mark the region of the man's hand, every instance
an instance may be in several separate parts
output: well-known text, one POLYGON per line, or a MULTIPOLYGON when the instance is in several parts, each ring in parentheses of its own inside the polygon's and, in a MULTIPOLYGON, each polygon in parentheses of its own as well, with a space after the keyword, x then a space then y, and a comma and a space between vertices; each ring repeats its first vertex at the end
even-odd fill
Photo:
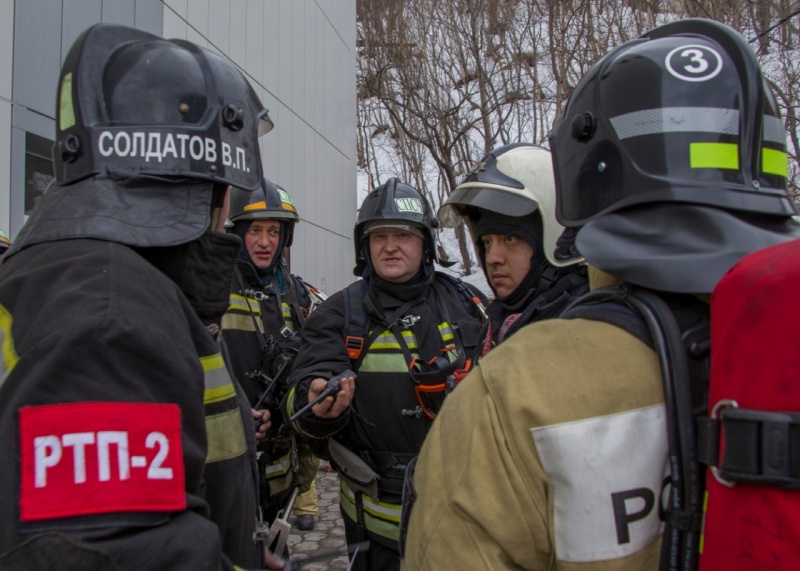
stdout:
POLYGON ((257 443, 264 439, 268 430, 271 426, 270 414, 269 410, 265 409, 257 410, 251 409, 254 420, 260 421, 256 426, 255 438, 257 443))
POLYGON ((281 570, 285 568, 285 561, 277 557, 273 554, 266 548, 264 548, 264 568, 270 570, 281 570))
MULTIPOLYGON (((355 376, 341 378, 341 388, 337 394, 326 398, 311 408, 315 416, 322 418, 338 418, 350 404, 352 400, 355 388, 355 376)), ((327 386, 328 380, 319 377, 312 380, 309 388, 308 399, 309 403, 319 396, 327 386)))

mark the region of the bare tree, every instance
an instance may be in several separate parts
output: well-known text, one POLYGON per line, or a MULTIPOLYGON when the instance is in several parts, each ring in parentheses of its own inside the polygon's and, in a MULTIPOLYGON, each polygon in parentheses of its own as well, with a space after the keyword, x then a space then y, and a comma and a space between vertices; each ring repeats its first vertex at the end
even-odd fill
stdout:
MULTIPOLYGON (((689 16, 711 18, 729 24, 750 39, 778 99, 789 132, 790 190, 798 197, 800 138, 795 87, 800 79, 800 44, 796 14, 800 8, 795 0, 499 0, 358 0, 358 161, 376 187, 386 176, 397 176, 419 188, 436 208, 444 201, 480 157, 500 145, 521 141, 545 144, 548 132, 580 78, 609 50, 665 22, 689 16)), ((470 273, 473 260, 471 242, 462 225, 454 234, 465 273, 470 273)))

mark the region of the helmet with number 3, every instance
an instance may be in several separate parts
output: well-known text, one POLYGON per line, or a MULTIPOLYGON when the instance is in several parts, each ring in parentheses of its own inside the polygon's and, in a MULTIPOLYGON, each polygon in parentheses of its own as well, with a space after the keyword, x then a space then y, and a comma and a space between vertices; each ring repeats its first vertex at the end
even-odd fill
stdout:
POLYGON ((774 96, 765 81, 755 55, 745 39, 733 29, 712 20, 688 19, 664 25, 611 51, 590 70, 578 84, 549 136, 556 179, 558 220, 565 226, 582 227, 577 240, 578 251, 591 263, 635 283, 677 291, 709 291, 723 271, 750 248, 785 239, 795 210, 787 191, 788 163, 785 131, 774 96), (769 228, 754 229, 759 223, 740 219, 757 215, 769 228), (693 279, 675 278, 688 272, 706 277, 693 279))
POLYGON ((550 134, 559 197, 557 210, 560 223, 578 227, 596 215, 644 202, 675 201, 707 204, 725 208, 783 215, 795 213, 786 191, 787 169, 786 134, 774 97, 765 82, 754 54, 740 34, 717 22, 702 20, 682 20, 659 28, 612 51, 588 72, 576 88, 561 119, 550 134))

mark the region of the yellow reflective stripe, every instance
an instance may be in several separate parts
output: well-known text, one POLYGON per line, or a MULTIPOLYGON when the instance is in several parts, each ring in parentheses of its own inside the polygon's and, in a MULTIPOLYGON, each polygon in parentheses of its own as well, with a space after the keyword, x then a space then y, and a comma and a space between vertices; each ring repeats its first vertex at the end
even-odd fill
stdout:
POLYGON ((205 390, 204 395, 204 403, 209 404, 219 402, 231 398, 235 396, 235 390, 222 357, 219 353, 217 354, 199 358, 204 371, 205 390))
POLYGON ((290 331, 294 331, 294 325, 292 317, 292 309, 290 305, 286 303, 282 302, 282 315, 284 320, 284 324, 290 331))
POLYGON ((731 169, 735 170, 739 168, 738 155, 738 145, 733 143, 690 143, 690 168, 708 168, 731 169))
POLYGON ((223 315, 221 326, 222 329, 228 331, 235 330, 239 331, 254 332, 256 331, 256 322, 258 325, 259 331, 263 331, 263 326, 260 320, 257 319, 255 323, 252 315, 237 313, 230 313, 230 312, 223 315))
MULTIPOLYGON (((362 500, 365 511, 377 517, 399 525, 402 505, 383 502, 374 499, 367 495, 362 493, 362 500)), ((344 479, 340 479, 340 488, 346 499, 355 504, 355 493, 350 487, 344 479)))
POLYGON ((363 360, 359 369, 360 372, 408 372, 408 365, 405 360, 404 356, 400 353, 383 354, 377 353, 367 353, 363 360))
POLYGON ((236 294, 231 294, 230 297, 228 310, 241 311, 249 313, 251 311, 257 315, 261 315, 261 309, 259 301, 236 294))
POLYGON ((774 149, 764 148, 762 151, 762 171, 767 174, 771 174, 783 177, 788 179, 788 156, 785 152, 774 149))
MULTIPOLYGON (((369 350, 377 349, 378 350, 393 349, 400 350, 401 347, 395 335, 389 331, 383 331, 373 342, 368 349, 369 350)), ((401 332, 406 345, 410 349, 417 349, 417 344, 415 335, 411 331, 403 330, 401 332)))
POLYGON ((212 463, 240 456, 246 452, 247 448, 244 432, 243 423, 239 408, 237 408, 218 414, 207 416, 205 420, 208 444, 206 463, 212 463))
MULTIPOLYGON (((362 503, 364 514, 364 521, 367 529, 379 535, 394 540, 399 540, 399 525, 402 505, 398 504, 393 504, 377 501, 365 494, 362 494, 362 503)), ((340 504, 343 509, 352 520, 358 521, 355 502, 355 494, 344 481, 340 479, 340 504)))
MULTIPOLYGON (((291 387, 286 396, 286 408, 288 416, 292 416, 296 411, 295 403, 296 395, 295 387, 291 387)), ((299 420, 296 420, 290 425, 298 434, 314 438, 315 436, 302 430, 299 424, 299 420)), ((299 410, 302 406, 302 405, 296 408, 299 410)))
MULTIPOLYGON (((401 352, 401 347, 393 333, 386 331, 381 333, 367 350, 361 364, 359 370, 366 372, 404 372, 408 370, 408 364, 401 352)), ((416 338, 411 330, 402 330, 403 339, 415 358, 420 360, 416 338)), ((448 322, 442 322, 437 326, 444 343, 451 345, 455 338, 454 330, 448 322)), ((458 356, 451 350, 447 355, 451 362, 458 356)))
POLYGON ((444 322, 438 325, 438 326, 441 337, 446 342, 452 341, 454 338, 454 331, 448 322, 444 322))
POLYGON ((268 465, 264 469, 264 474, 268 479, 280 476, 288 472, 290 468, 290 453, 287 452, 285 455, 268 465))
POLYGON ((261 201, 253 203, 244 206, 243 210, 245 211, 260 210, 265 210, 267 209, 266 202, 264 201, 261 201))
POLYGON ((1 388, 10 373, 14 368, 19 360, 19 358, 16 352, 12 333, 13 317, 3 305, 0 305, 0 347, 2 347, 2 360, 0 360, 0 386, 1 388))

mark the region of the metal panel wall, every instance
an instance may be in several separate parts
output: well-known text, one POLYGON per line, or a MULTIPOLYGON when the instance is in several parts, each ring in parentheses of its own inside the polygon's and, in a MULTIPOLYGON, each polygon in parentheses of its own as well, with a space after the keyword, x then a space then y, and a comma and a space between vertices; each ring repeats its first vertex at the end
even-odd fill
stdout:
POLYGON ((226 55, 242 68, 268 109, 277 127, 262 139, 262 158, 267 176, 291 192, 302 219, 297 231, 291 259, 294 272, 331 293, 352 282, 353 253, 352 232, 356 211, 355 0, 0 0, 0 49, 0 88, 0 171, 7 174, 0 177, 0 226, 7 220, 13 235, 19 230, 23 221, 25 132, 53 139, 56 88, 61 61, 77 35, 94 22, 112 22, 132 25, 164 37, 185 38, 226 55))
POLYGON ((55 109, 55 92, 61 63, 62 3, 49 0, 26 0, 22 2, 17 2, 14 17, 14 67, 13 98, 14 102, 43 115, 52 117, 55 109))
POLYGON ((226 2, 203 0, 165 0, 164 37, 184 37, 222 53, 241 67, 268 109, 276 127, 261 140, 261 152, 266 176, 289 191, 296 203, 302 220, 297 229, 291 255, 292 271, 331 293, 352 282, 353 253, 352 232, 356 212, 355 67, 355 0, 233 0, 226 2))
POLYGON ((25 148, 27 132, 49 139, 54 139, 56 90, 61 63, 67 52, 80 33, 92 24, 102 22, 129 25, 160 35, 163 24, 163 6, 161 0, 0 0, 0 169, 4 174, 0 180, 0 226, 5 224, 13 238, 24 223, 25 183, 25 148))
POLYGON ((12 97, 13 44, 14 0, 0 0, 0 15, 5 16, 0 18, 0 226, 5 232, 10 232, 10 214, 9 210, 10 198, 11 131, 12 97))

